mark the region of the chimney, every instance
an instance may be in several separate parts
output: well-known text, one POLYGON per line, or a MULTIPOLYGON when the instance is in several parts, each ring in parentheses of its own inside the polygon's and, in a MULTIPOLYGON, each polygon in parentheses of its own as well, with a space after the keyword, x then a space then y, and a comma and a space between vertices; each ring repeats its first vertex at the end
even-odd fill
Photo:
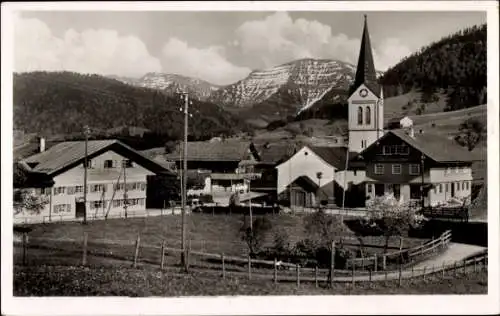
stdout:
POLYGON ((39 139, 39 151, 40 153, 45 151, 45 138, 41 137, 39 139))

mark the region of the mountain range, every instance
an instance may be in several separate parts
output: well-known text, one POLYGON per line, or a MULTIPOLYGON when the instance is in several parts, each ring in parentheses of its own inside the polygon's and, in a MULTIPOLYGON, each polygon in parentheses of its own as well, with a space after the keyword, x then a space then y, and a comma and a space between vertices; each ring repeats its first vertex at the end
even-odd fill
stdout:
POLYGON ((161 90, 168 94, 174 94, 180 90, 189 92, 194 98, 215 104, 255 125, 266 124, 270 121, 294 115, 313 106, 317 102, 327 95, 331 96, 331 91, 340 91, 340 93, 334 93, 333 100, 344 97, 343 91, 347 91, 353 79, 356 67, 351 64, 335 60, 315 59, 301 59, 268 69, 252 71, 247 77, 235 83, 224 86, 219 86, 202 80, 174 74, 149 73, 140 78, 111 77, 125 83, 136 86, 152 88, 161 90))

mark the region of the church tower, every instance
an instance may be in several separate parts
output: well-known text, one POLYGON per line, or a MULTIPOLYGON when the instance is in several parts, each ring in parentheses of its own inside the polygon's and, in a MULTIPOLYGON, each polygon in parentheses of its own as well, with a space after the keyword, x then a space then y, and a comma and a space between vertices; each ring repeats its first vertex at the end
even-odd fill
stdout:
POLYGON ((360 50, 354 82, 349 91, 348 106, 349 152, 361 152, 383 135, 384 118, 383 103, 383 91, 377 80, 368 29, 366 15, 364 17, 364 27, 361 42, 360 50))

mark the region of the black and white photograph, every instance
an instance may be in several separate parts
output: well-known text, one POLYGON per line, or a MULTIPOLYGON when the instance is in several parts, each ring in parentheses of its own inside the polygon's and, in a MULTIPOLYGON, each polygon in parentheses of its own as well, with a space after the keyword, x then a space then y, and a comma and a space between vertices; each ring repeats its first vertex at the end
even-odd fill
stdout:
POLYGON ((206 2, 153 2, 2 3, 2 303, 2 315, 254 314, 499 313, 499 191, 498 4, 494 1, 374 1, 206 2))

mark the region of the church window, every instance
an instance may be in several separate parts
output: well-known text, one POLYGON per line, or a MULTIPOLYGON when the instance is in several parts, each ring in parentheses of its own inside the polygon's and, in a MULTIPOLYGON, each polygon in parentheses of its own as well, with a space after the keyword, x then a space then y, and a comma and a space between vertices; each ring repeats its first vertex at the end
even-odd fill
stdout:
POLYGON ((358 107, 357 120, 358 125, 362 125, 363 123, 363 109, 362 107, 358 107))
POLYGON ((365 124, 371 124, 371 108, 369 107, 367 107, 365 113, 365 124))

